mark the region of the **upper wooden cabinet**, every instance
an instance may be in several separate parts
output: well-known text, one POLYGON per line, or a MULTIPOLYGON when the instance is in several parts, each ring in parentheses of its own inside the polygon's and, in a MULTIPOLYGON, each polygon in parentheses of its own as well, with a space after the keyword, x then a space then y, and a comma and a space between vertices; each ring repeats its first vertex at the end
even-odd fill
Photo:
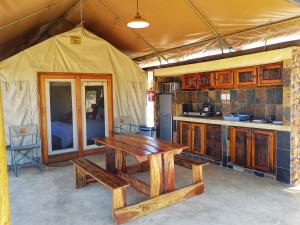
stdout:
POLYGON ((213 73, 209 72, 205 72, 203 73, 199 73, 197 81, 197 89, 209 88, 213 86, 213 73))
POLYGON ((283 73, 282 70, 282 63, 276 63, 274 64, 264 65, 260 66, 259 77, 259 84, 262 85, 278 85, 282 84, 283 73))
POLYGON ((184 74, 182 77, 182 90, 192 90, 197 88, 198 73, 194 73, 192 74, 184 74))
POLYGON ((273 132, 272 131, 254 130, 253 129, 252 136, 252 166, 253 168, 261 171, 270 172, 274 172, 274 164, 275 140, 275 136, 273 132))
POLYGON ((234 71, 232 70, 224 70, 222 71, 216 71, 214 74, 214 87, 217 88, 229 88, 234 87, 234 71))
POLYGON ((257 85, 258 81, 257 75, 258 73, 258 67, 254 66, 254 67, 241 68, 233 70, 235 71, 235 79, 238 87, 244 86, 248 86, 257 85))

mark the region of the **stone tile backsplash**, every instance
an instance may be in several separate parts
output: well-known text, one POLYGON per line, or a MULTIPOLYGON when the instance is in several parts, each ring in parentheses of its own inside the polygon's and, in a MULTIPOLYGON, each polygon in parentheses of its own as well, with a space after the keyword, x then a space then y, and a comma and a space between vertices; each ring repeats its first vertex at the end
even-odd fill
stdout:
MULTIPOLYGON (((277 120, 283 120, 285 124, 289 124, 290 116, 290 104, 288 104, 290 96, 290 91, 287 87, 281 86, 277 86, 275 87, 264 87, 244 89, 218 90, 194 91, 174 93, 173 95, 175 104, 188 104, 188 108, 194 111, 201 111, 204 103, 210 103, 215 106, 215 110, 223 113, 223 115, 231 113, 243 113, 250 114, 253 118, 264 119, 268 119, 269 115, 275 115, 277 120), (230 100, 221 100, 221 94, 230 94, 230 100)), ((180 115, 183 111, 176 111, 175 115, 180 115)))

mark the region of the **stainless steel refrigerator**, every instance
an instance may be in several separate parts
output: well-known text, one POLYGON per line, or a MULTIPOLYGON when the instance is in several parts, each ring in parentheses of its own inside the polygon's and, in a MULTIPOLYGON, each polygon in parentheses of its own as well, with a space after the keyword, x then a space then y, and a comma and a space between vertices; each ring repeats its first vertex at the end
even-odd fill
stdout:
POLYGON ((159 133, 160 139, 169 140, 167 141, 172 141, 172 94, 160 94, 159 97, 159 133))

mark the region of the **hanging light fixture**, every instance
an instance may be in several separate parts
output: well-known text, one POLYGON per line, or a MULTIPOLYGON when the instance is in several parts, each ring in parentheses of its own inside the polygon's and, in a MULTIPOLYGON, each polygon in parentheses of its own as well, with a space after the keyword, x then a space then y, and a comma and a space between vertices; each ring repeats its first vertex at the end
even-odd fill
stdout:
POLYGON ((148 22, 144 19, 143 19, 139 13, 138 8, 138 0, 137 1, 137 12, 134 18, 127 23, 127 26, 131 28, 137 28, 137 29, 141 28, 145 28, 149 26, 151 24, 148 22))

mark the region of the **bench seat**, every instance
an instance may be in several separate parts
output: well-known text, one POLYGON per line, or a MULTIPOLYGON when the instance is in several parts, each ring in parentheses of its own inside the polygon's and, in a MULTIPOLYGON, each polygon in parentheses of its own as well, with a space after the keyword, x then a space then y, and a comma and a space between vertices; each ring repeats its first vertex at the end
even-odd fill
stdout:
POLYGON ((99 183, 103 185, 109 189, 112 190, 117 189, 115 188, 125 187, 129 186, 129 184, 123 180, 111 173, 97 165, 89 160, 83 158, 73 159, 72 161, 74 165, 84 171, 86 175, 88 175, 94 179, 99 183))
POLYGON ((198 160, 195 160, 191 158, 179 154, 174 156, 174 163, 177 165, 187 168, 192 169, 193 180, 194 184, 201 182, 203 182, 203 174, 202 169, 204 165, 208 165, 208 163, 206 162, 202 162, 198 160))
POLYGON ((191 170, 192 166, 193 165, 208 165, 208 162, 202 162, 198 160, 193 159, 189 157, 188 157, 178 154, 179 155, 175 155, 174 162, 175 160, 175 164, 176 164, 183 167, 190 168, 191 170))

